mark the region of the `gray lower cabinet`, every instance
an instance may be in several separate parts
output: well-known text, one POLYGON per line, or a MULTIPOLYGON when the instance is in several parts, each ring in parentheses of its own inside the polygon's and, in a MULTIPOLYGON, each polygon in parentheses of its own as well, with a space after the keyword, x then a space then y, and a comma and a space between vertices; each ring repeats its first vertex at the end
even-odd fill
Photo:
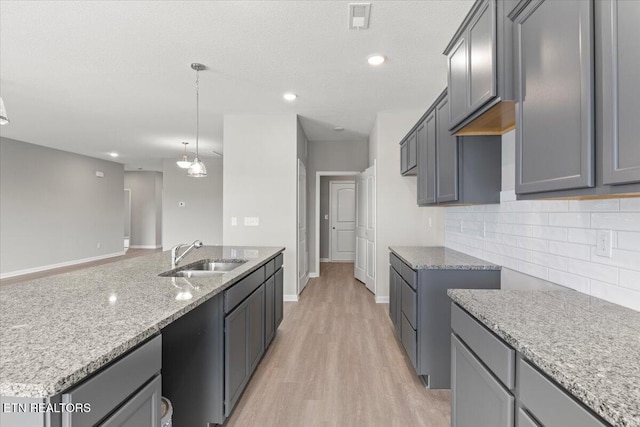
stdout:
POLYGON ((640 72, 640 50, 637 45, 640 35, 640 1, 600 0, 595 3, 596 11, 596 64, 597 96, 602 96, 597 105, 597 117, 598 139, 603 145, 603 184, 612 185, 640 182, 640 144, 637 139, 640 132, 640 87, 637 79, 640 72))
POLYGON ((452 427, 492 427, 496 426, 521 427, 605 427, 609 426, 531 363, 458 305, 452 302, 451 332, 451 413, 452 427))
POLYGON ((268 347, 272 340, 275 334, 275 276, 271 276, 265 283, 265 347, 268 347))
POLYGON ((451 288, 496 289, 500 287, 500 270, 446 270, 442 269, 426 270, 414 270, 393 253, 390 253, 390 316, 399 340, 408 356, 410 362, 418 375, 423 377, 429 388, 434 389, 450 388, 450 329, 451 307, 446 292, 451 288))
POLYGON ((236 307, 225 319, 225 370, 224 374, 225 382, 225 416, 229 416, 243 391, 264 350, 264 285, 261 285, 243 302, 236 307))
POLYGON ((160 426, 160 409, 161 387, 161 380, 160 376, 156 376, 153 380, 131 398, 119 409, 102 424, 101 427, 129 427, 160 426))
POLYGON ((451 421, 453 427, 514 427, 514 397, 491 373, 456 336, 452 334, 451 343, 451 364, 452 368, 451 389, 451 421))
POLYGON ((280 268, 275 274, 275 309, 274 307, 275 315, 275 327, 276 331, 283 319, 283 295, 284 273, 284 269, 280 268))
POLYGON ((555 1, 547 0, 523 0, 512 13, 515 25, 516 66, 517 70, 516 159, 516 193, 521 194, 583 188, 594 186, 594 124, 593 10, 592 1, 576 0, 555 1))

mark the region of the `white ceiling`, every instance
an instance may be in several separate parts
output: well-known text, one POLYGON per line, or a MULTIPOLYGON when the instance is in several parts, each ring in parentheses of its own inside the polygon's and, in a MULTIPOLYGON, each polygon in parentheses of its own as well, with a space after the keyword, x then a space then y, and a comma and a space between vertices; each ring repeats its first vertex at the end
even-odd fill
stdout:
POLYGON ((473 0, 417 1, 372 1, 370 30, 348 30, 348 1, 0 1, 0 89, 11 123, 0 128, 2 136, 109 160, 108 153, 116 150, 127 169, 161 170, 161 158, 178 157, 184 140, 195 150, 195 73, 190 67, 191 62, 203 62, 209 69, 200 73, 201 152, 222 151, 222 115, 229 113, 296 113, 303 116, 303 125, 310 141, 350 141, 367 139, 378 111, 426 108, 446 85, 446 62, 442 51, 471 6, 473 0), (372 53, 386 54, 388 61, 379 68, 369 67, 365 58, 372 53), (281 98, 287 90, 300 96, 291 104, 281 98), (332 131, 334 126, 344 126, 344 132, 332 131))

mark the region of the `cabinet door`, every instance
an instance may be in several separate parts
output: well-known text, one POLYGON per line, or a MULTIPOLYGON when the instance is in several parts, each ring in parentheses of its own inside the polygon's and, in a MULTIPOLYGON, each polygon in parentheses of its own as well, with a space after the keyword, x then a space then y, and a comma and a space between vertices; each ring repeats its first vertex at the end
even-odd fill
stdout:
POLYGON ((407 172, 408 168, 408 141, 406 140, 401 143, 400 148, 400 159, 401 163, 400 170, 401 174, 405 174, 407 172))
POLYGON ((468 111, 471 112, 477 109, 496 95, 497 78, 496 73, 496 0, 485 0, 476 13, 474 19, 470 22, 467 35, 468 39, 468 63, 469 73, 468 77, 469 99, 468 111))
POLYGON ((486 369, 483 365, 453 333, 451 339, 451 427, 514 427, 514 398, 486 369))
POLYGON ((447 58, 448 64, 448 91, 451 102, 449 106, 449 112, 445 116, 446 129, 449 129, 461 121, 467 115, 468 95, 467 97, 468 90, 467 86, 468 82, 467 47, 466 32, 460 36, 459 41, 449 53, 447 58))
POLYGON ((640 86, 636 80, 640 71, 640 50, 637 45, 640 35, 640 2, 636 1, 603 0, 596 3, 598 15, 596 40, 599 44, 600 58, 597 58, 598 73, 596 75, 600 82, 602 98, 598 106, 598 119, 601 129, 599 133, 603 146, 603 184, 618 184, 640 182, 640 144, 639 140, 640 130, 640 86))
POLYGON ((248 341, 248 352, 249 374, 253 372, 257 366, 264 352, 265 334, 265 286, 261 285, 247 300, 248 308, 248 329, 247 333, 248 341))
POLYGON ((397 293, 395 275, 395 271, 391 265, 389 268, 390 273, 389 276, 389 313, 391 320, 395 328, 396 320, 396 303, 397 293))
POLYGON ((104 427, 156 427, 160 425, 161 378, 158 374, 150 383, 128 400, 111 416, 100 426, 104 427))
POLYGON ((409 137, 407 141, 407 170, 411 170, 417 166, 417 133, 413 132, 409 137))
POLYGON ((248 351, 248 341, 247 337, 248 323, 248 303, 245 301, 239 305, 225 319, 225 417, 229 416, 239 397, 249 376, 248 351))
POLYGON ((458 150, 457 137, 451 134, 448 129, 446 112, 448 108, 449 100, 447 95, 436 105, 436 152, 437 158, 436 199, 438 203, 456 201, 458 200, 458 150))
POLYGON ((271 276, 265 283, 265 347, 268 347, 273 338, 275 334, 275 276, 271 276))
POLYGON ((276 331, 283 319, 283 284, 284 278, 283 274, 284 270, 283 267, 276 272, 275 277, 275 329, 276 331))
POLYGON ((436 200, 435 196, 436 174, 436 130, 435 109, 426 118, 422 124, 417 130, 418 157, 417 174, 417 183, 418 205, 422 206, 430 204, 435 204, 436 200))
POLYGON ((516 125, 516 193, 521 194, 592 187, 594 183, 593 92, 593 77, 592 2, 579 0, 550 1, 534 0, 515 17, 517 72, 518 84, 516 125))

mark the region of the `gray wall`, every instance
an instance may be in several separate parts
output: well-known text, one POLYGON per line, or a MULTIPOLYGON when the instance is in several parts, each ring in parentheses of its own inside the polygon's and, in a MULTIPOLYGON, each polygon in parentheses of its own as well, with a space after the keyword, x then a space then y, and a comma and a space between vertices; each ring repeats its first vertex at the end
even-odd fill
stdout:
POLYGON ((142 171, 127 171, 124 175, 124 188, 131 189, 131 214, 130 247, 135 248, 158 248, 162 246, 162 235, 161 231, 162 223, 162 174, 158 172, 142 171))
POLYGON ((88 260, 123 254, 123 209, 124 168, 122 164, 79 155, 0 137, 0 273, 6 277, 21 271, 26 272, 60 264, 70 264, 82 260, 88 260), (96 171, 104 171, 104 178, 96 177, 96 171))
POLYGON ((197 239, 202 240, 205 245, 222 245, 222 214, 223 162, 221 158, 206 158, 202 160, 206 166, 208 176, 203 178, 192 178, 187 176, 187 170, 177 167, 175 159, 165 159, 163 165, 162 223, 163 249, 167 250, 178 243, 189 243, 197 239), (179 207, 179 202, 186 202, 184 207, 179 207))
POLYGON ((330 215, 330 182, 339 181, 344 181, 355 182, 355 176, 323 176, 320 180, 320 259, 328 259, 329 257, 330 219, 325 219, 325 216, 330 215))
POLYGON ((368 152, 369 148, 368 141, 354 142, 319 142, 313 141, 308 144, 307 190, 308 209, 307 224, 309 243, 309 266, 310 274, 317 274, 320 272, 315 271, 316 249, 316 221, 315 217, 316 205, 316 173, 319 171, 340 171, 349 172, 353 171, 358 172, 364 171, 368 166, 369 156, 368 152))
POLYGON ((224 116, 224 128, 223 231, 223 241, 225 245, 271 246, 286 246, 284 263, 285 267, 284 292, 288 299, 297 296, 296 278, 297 272, 297 224, 296 220, 297 182, 297 114, 278 114, 262 115, 238 114, 224 116), (259 217, 259 226, 244 226, 243 217, 259 217), (231 226, 231 217, 237 217, 238 226, 231 226))

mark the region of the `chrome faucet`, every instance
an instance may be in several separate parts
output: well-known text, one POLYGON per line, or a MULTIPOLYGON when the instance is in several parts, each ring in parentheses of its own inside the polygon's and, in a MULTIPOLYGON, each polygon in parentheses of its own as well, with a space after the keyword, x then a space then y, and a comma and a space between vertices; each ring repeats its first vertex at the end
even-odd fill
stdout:
POLYGON ((178 256, 178 252, 181 247, 187 246, 187 244, 179 244, 175 246, 171 249, 171 258, 172 268, 176 266, 189 252, 195 248, 197 249, 203 246, 203 243, 199 240, 195 240, 182 254, 178 256))

